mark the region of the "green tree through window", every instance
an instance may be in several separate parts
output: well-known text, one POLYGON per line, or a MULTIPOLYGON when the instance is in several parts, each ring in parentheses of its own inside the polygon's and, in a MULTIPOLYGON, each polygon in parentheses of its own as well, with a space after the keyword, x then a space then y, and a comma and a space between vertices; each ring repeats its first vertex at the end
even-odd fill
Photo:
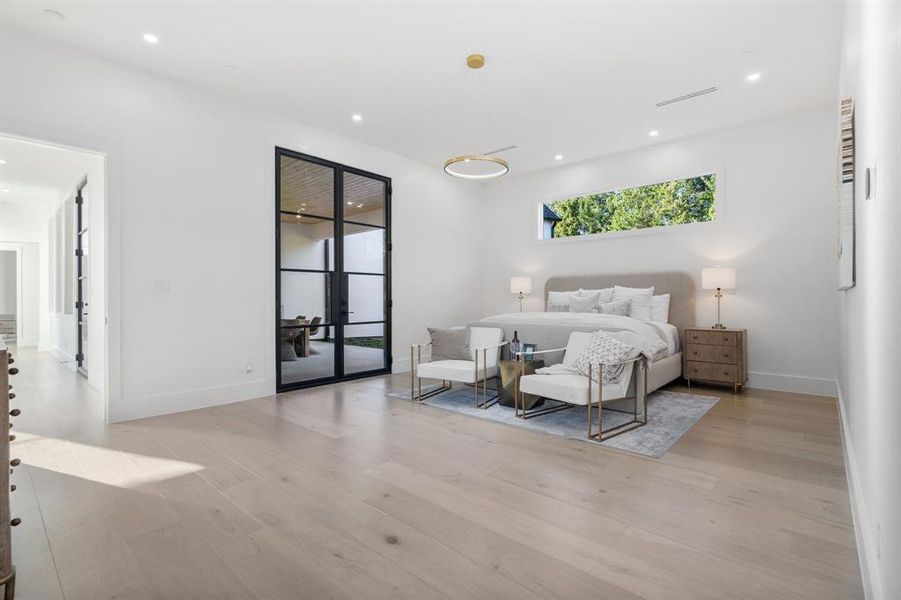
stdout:
POLYGON ((553 238, 576 236, 615 231, 622 231, 698 222, 714 221, 716 214, 715 199, 716 177, 714 173, 701 176, 620 190, 570 198, 547 203, 548 207, 561 219, 553 225, 553 238))

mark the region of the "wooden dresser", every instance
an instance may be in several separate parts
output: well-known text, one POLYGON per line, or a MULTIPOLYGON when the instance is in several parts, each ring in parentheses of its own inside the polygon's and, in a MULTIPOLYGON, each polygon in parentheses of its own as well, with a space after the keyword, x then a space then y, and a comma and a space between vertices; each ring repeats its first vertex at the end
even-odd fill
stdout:
POLYGON ((692 380, 733 385, 735 392, 738 393, 747 380, 747 334, 745 329, 686 328, 684 333, 685 349, 683 353, 683 374, 689 385, 692 380))

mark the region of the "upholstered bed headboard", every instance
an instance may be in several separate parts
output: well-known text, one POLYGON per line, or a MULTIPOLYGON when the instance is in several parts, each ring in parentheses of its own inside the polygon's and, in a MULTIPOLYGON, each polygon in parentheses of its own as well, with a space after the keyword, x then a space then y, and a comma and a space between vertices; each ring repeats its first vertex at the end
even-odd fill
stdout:
POLYGON ((663 273, 627 274, 619 275, 579 275, 550 277, 545 284, 545 302, 549 291, 571 291, 580 289, 601 289, 617 285, 629 287, 655 287, 655 294, 671 294, 669 322, 677 327, 682 335, 685 328, 695 326, 695 281, 689 274, 682 272, 665 272, 663 273))

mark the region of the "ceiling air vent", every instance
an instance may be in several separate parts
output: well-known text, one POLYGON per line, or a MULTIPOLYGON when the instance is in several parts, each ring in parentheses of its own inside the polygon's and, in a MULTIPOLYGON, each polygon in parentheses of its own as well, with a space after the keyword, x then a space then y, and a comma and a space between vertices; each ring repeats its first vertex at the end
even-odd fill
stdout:
POLYGON ((656 105, 658 108, 662 107, 694 98, 713 93, 718 91, 717 87, 713 86, 705 89, 693 92, 677 97, 657 102, 656 105))

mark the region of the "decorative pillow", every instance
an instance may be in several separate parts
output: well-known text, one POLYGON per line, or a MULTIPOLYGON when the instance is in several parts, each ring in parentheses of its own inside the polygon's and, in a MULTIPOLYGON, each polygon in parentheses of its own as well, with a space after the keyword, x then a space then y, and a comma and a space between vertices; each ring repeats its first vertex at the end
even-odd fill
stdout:
POLYGON ((599 305, 599 312, 603 314, 610 314, 624 316, 629 316, 633 299, 631 298, 627 298, 618 301, 605 303, 601 302, 599 305))
POLYGON ((644 321, 650 320, 651 296, 641 295, 635 295, 627 297, 623 296, 619 297, 616 301, 631 300, 628 316, 632 318, 644 321))
POLYGON ((585 349, 576 360, 574 366, 578 371, 587 376, 591 365, 591 375, 593 380, 605 383, 618 380, 624 369, 622 362, 636 357, 639 353, 636 347, 617 339, 603 330, 599 330, 593 333, 590 341, 585 349), (597 369, 598 364, 604 365, 602 378, 598 378, 597 369))
POLYGON ((646 288, 632 288, 620 286, 614 286, 613 301, 628 297, 639 295, 650 297, 654 295, 654 287, 646 288))
POLYGON ((670 303, 670 294, 664 294, 662 295, 655 295, 651 297, 650 314, 650 320, 654 321, 667 323, 670 303))
POLYGON ((471 361, 472 357, 469 347, 469 342, 470 332, 468 327, 455 327, 451 328, 427 328, 431 339, 431 354, 432 360, 462 360, 471 361))
POLYGON ((569 291, 561 292, 551 291, 548 292, 547 305, 547 312, 568 312, 568 307, 571 299, 575 298, 579 298, 579 291, 569 291))
POLYGON ((571 298, 569 305, 569 312, 592 313, 597 313, 599 304, 599 294, 595 293, 591 294, 581 294, 579 298, 571 298))
POLYGON ((579 292, 580 296, 583 296, 587 294, 592 294, 596 293, 599 294, 599 303, 608 303, 612 302, 613 298, 614 288, 610 286, 610 288, 599 289, 595 290, 590 290, 580 289, 579 292))

